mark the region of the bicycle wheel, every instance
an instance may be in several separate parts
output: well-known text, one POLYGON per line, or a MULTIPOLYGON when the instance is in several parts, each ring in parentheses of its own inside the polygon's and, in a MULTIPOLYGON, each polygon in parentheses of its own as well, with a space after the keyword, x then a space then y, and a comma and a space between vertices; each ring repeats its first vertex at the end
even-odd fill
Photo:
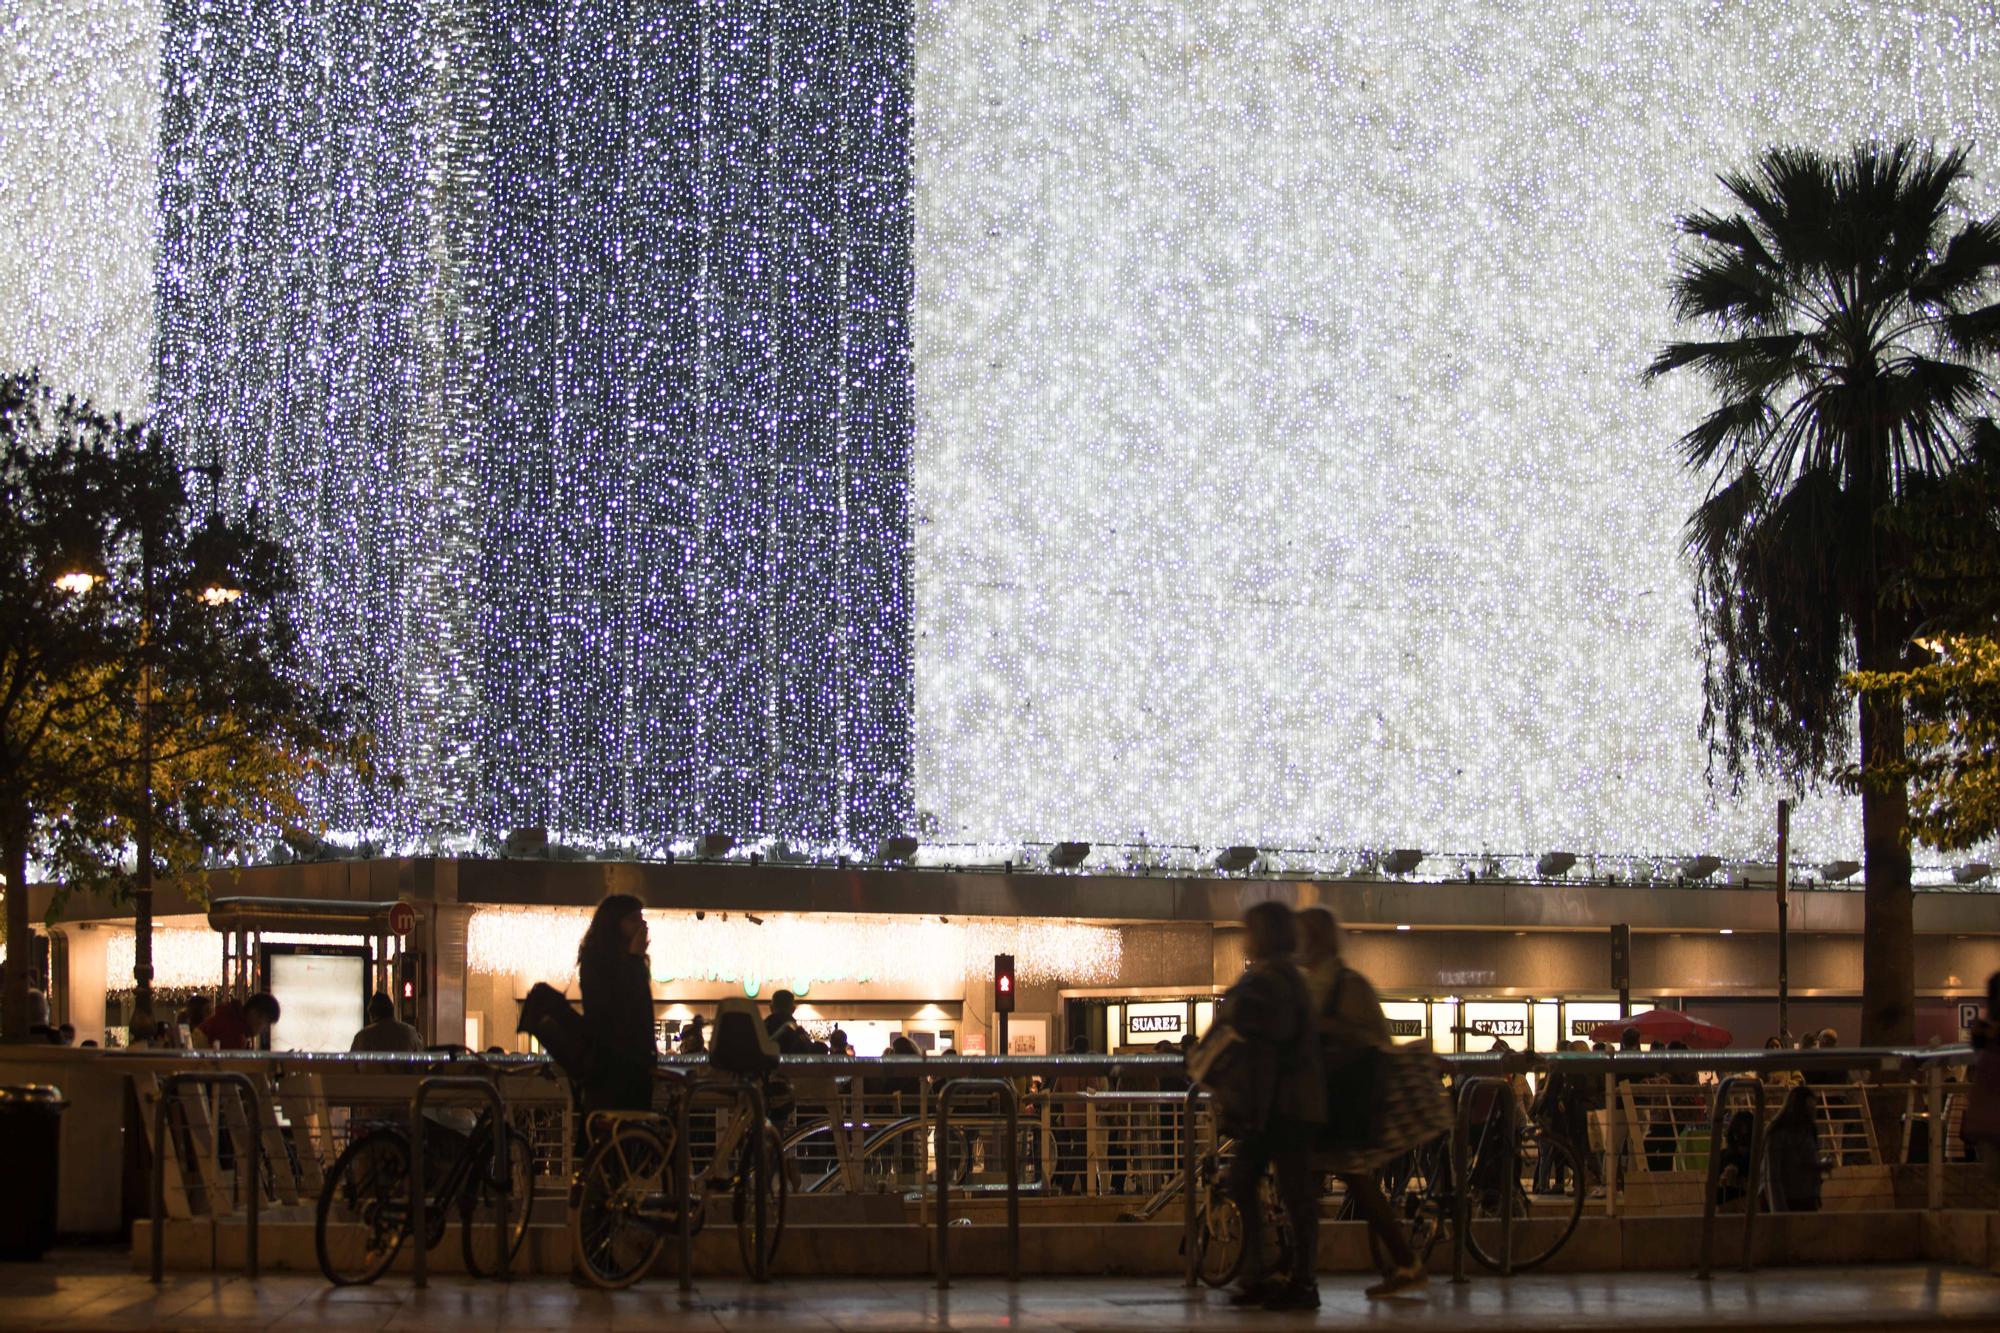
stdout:
POLYGON ((498 1275, 500 1247, 494 1224, 496 1201, 505 1197, 509 1270, 525 1241, 529 1226, 536 1172, 531 1143, 520 1130, 508 1127, 508 1174, 504 1184, 496 1182, 496 1164, 492 1161, 491 1138, 485 1135, 474 1147, 474 1163, 460 1201, 462 1251, 467 1271, 476 1278, 498 1275))
MULTIPOLYGON (((1407 1222, 1408 1241, 1412 1253, 1418 1263, 1428 1266, 1429 1260, 1446 1230, 1439 1206, 1425 1200, 1419 1200, 1414 1214, 1407 1222)), ((1381 1241, 1372 1227, 1368 1233, 1371 1258, 1377 1270, 1386 1275, 1392 1268, 1390 1256, 1383 1250, 1381 1241)))
POLYGON ((1196 1271, 1201 1281, 1209 1287, 1220 1288, 1234 1280, 1242 1266, 1244 1253, 1244 1236, 1240 1211, 1219 1187, 1211 1187, 1205 1197, 1198 1220, 1196 1235, 1196 1271))
POLYGON ((315 1246, 319 1267, 328 1281, 338 1286, 372 1282, 390 1267, 409 1233, 409 1149, 400 1134, 380 1130, 355 1140, 345 1149, 326 1178, 317 1203, 315 1222, 315 1246))
MULTIPOLYGON (((1441 1141, 1434 1141, 1411 1152, 1380 1172, 1382 1187, 1392 1213, 1405 1228, 1411 1251, 1417 1262, 1426 1264, 1446 1231, 1446 1216, 1450 1194, 1448 1179, 1438 1179, 1440 1171, 1448 1171, 1448 1151, 1441 1141)), ((1388 1273, 1392 1265, 1372 1227, 1369 1232, 1370 1254, 1379 1272, 1388 1273)))
POLYGON ((672 1186, 674 1174, 670 1136, 665 1130, 622 1122, 590 1149, 569 1193, 569 1219, 574 1263, 594 1284, 607 1289, 626 1288, 651 1269, 674 1226, 685 1191, 672 1186))
MULTIPOLYGON (((1466 1238, 1468 1250, 1481 1265, 1497 1272, 1500 1268, 1502 1195, 1513 1213, 1513 1269, 1517 1272, 1535 1269, 1559 1251, 1575 1231, 1585 1205, 1587 1185, 1581 1164, 1568 1144, 1558 1139, 1532 1135, 1522 1137, 1512 1189, 1503 1190, 1490 1183, 1483 1188, 1477 1183, 1469 1190, 1471 1223, 1466 1238), (1547 1169, 1538 1191, 1536 1185, 1538 1167, 1547 1169)), ((1497 1173, 1479 1173, 1475 1157, 1474 1178, 1506 1174, 1503 1165, 1497 1173)))
MULTIPOLYGON (((789 1187, 789 1173, 777 1130, 767 1123, 762 1129, 765 1148, 765 1270, 774 1263, 782 1233, 789 1187)), ((733 1184, 732 1215, 736 1225, 740 1254, 747 1274, 755 1271, 755 1226, 751 1155, 754 1143, 746 1141, 739 1153, 733 1184)))

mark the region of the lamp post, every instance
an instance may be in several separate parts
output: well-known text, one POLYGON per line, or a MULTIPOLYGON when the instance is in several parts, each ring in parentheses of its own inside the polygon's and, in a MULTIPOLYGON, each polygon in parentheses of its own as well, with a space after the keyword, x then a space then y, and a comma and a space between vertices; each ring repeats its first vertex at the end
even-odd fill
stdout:
POLYGON ((1789 828, 1790 801, 1780 798, 1777 808, 1777 849, 1776 898, 1778 934, 1777 950, 1778 1030, 1781 1036, 1788 1041, 1791 1035, 1789 1027, 1788 930, 1789 828))
MULTIPOLYGON (((153 615, 155 588, 154 520, 151 506, 142 502, 138 516, 140 595, 138 638, 135 647, 139 673, 137 696, 137 809, 134 832, 135 871, 134 906, 133 1024, 153 1021, 153 969, 152 950, 154 891, 153 814, 154 793, 153 658, 153 615)), ((243 593, 219 562, 210 562, 206 568, 198 567, 195 594, 206 606, 218 608, 236 601, 243 593)), ((91 563, 79 563, 58 573, 55 587, 74 596, 89 592, 104 575, 91 563)), ((221 466, 212 464, 180 470, 203 473, 218 481, 221 466)), ((218 518, 211 512, 209 527, 211 534, 218 518)))

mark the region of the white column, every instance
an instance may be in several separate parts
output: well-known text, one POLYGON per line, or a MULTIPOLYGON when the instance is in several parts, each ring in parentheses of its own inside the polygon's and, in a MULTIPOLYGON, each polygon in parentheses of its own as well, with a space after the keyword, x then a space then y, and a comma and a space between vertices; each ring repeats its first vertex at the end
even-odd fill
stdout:
POLYGON ((64 936, 67 946, 67 991, 65 1012, 76 1030, 77 1043, 90 1039, 102 1046, 105 1041, 108 931, 94 924, 56 926, 64 936))

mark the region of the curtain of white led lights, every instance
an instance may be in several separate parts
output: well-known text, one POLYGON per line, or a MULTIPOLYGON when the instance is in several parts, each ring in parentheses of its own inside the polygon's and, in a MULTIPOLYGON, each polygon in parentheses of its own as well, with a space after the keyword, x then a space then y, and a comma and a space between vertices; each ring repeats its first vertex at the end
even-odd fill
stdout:
POLYGON ((321 792, 320 811, 336 827, 421 845, 544 825, 559 836, 648 850, 703 831, 861 845, 909 823, 909 25, 907 5, 723 0, 655 5, 631 0, 171 0, 164 25, 159 312, 160 418, 178 448, 226 463, 230 503, 274 518, 301 557, 314 669, 350 691, 381 748, 383 775, 321 792))

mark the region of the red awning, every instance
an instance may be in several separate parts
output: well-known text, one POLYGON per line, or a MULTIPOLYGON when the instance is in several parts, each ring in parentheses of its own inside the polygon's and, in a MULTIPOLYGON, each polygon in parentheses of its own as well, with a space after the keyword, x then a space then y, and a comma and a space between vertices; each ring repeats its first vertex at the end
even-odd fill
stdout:
POLYGON ((1611 1020, 1592 1029, 1590 1038, 1617 1047, 1626 1029, 1636 1029, 1645 1044, 1682 1042, 1692 1049, 1719 1049, 1732 1045, 1733 1037, 1729 1031, 1676 1010, 1655 1009, 1629 1019, 1611 1020))

